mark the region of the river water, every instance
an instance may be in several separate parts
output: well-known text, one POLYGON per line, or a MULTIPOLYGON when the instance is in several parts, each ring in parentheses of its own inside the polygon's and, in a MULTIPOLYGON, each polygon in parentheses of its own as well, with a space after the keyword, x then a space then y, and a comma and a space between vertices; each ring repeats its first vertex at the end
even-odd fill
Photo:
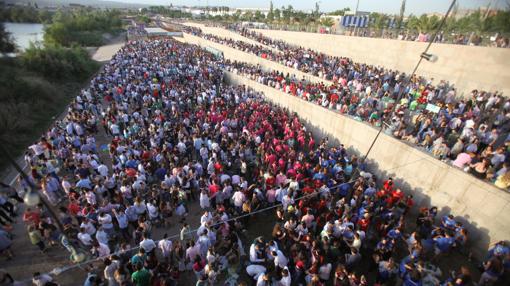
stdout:
POLYGON ((22 51, 29 47, 30 42, 42 42, 44 34, 44 25, 35 23, 4 23, 6 29, 11 35, 15 43, 20 51, 22 51))

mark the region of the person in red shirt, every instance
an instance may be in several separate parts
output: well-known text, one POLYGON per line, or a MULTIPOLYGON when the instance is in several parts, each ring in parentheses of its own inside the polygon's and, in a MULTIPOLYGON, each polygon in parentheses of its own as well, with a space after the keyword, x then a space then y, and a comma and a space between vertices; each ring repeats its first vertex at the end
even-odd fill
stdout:
POLYGON ((397 189, 391 192, 391 204, 394 204, 401 200, 403 197, 404 199, 404 193, 399 189, 397 189))
POLYGON ((368 228, 370 221, 370 217, 368 213, 364 215, 363 218, 358 221, 358 225, 360 226, 360 229, 366 232, 366 231, 368 228))
POLYGON ((73 217, 77 216, 81 209, 79 205, 76 201, 77 200, 71 199, 70 203, 68 204, 67 208, 69 212, 73 217))
POLYGON ((392 191, 394 186, 394 183, 392 178, 390 177, 389 179, 385 181, 383 185, 384 189, 384 190, 388 191, 392 191))
POLYGON ((40 213, 36 210, 32 210, 31 208, 27 208, 23 216, 23 221, 28 225, 32 225, 36 226, 39 225, 40 221, 40 213))

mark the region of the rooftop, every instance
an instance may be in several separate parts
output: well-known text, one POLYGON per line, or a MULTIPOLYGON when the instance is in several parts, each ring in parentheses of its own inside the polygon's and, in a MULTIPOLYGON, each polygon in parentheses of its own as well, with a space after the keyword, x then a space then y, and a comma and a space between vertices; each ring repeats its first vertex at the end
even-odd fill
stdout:
POLYGON ((157 27, 148 27, 144 29, 146 30, 145 31, 150 34, 159 33, 167 33, 169 32, 161 28, 157 27))

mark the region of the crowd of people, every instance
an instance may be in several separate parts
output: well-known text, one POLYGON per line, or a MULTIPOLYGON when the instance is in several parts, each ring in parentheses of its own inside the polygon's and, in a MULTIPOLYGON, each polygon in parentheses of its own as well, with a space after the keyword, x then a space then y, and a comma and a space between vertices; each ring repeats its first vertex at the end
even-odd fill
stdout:
MULTIPOLYGON (((222 285, 310 285, 421 285, 469 285, 474 278, 466 266, 453 273, 444 273, 434 265, 454 252, 469 253, 469 235, 464 226, 451 215, 438 215, 437 208, 421 208, 414 223, 405 218, 410 209, 416 207, 412 196, 399 189, 390 177, 378 186, 376 178, 355 155, 349 154, 343 145, 332 146, 326 138, 316 140, 296 115, 266 102, 261 94, 242 86, 224 86, 222 68, 234 66, 195 46, 180 43, 171 39, 152 39, 128 42, 70 104, 67 115, 43 135, 24 155, 30 169, 28 181, 20 178, 18 193, 28 192, 32 183, 40 187, 40 192, 55 209, 64 227, 63 234, 42 204, 26 208, 22 217, 31 243, 44 254, 50 246, 62 244, 96 260, 87 266, 88 274, 83 285, 222 285), (263 234, 263 226, 257 224, 258 212, 275 214, 275 223, 271 233, 248 240, 247 229, 254 226, 257 234, 263 234), (175 220, 176 216, 181 231, 178 236, 154 237, 155 229, 171 227, 175 220), (202 210, 198 228, 192 228, 190 205, 197 202, 202 210), (109 144, 100 144, 105 137, 109 144)), ((478 285, 489 285, 502 280, 510 265, 510 250, 502 241, 491 248, 478 285)), ((0 251, 10 259, 13 251, 8 227, 4 227, 0 233, 0 251)), ((33 275, 33 285, 59 285, 53 276, 38 272, 33 275)), ((6 197, 2 196, 0 214, 14 215, 6 197)), ((2 280, 14 280, 6 273, 0 272, 2 280)))
POLYGON ((445 81, 441 81, 434 86, 432 80, 417 76, 408 79, 405 74, 395 71, 369 65, 355 63, 346 58, 334 57, 292 46, 280 40, 274 40, 259 33, 241 29, 240 34, 282 52, 277 54, 270 49, 259 49, 257 45, 253 45, 239 41, 202 33, 199 28, 188 28, 188 32, 206 39, 233 47, 305 72, 324 78, 325 82, 313 83, 298 78, 294 75, 285 75, 277 71, 263 73, 261 68, 243 64, 243 70, 250 74, 263 74, 264 81, 268 81, 281 87, 284 80, 285 91, 301 97, 307 100, 377 126, 384 124, 388 134, 428 151, 436 158, 449 162, 481 179, 493 182, 498 188, 510 189, 510 99, 503 97, 502 93, 473 90, 469 96, 459 97, 454 86, 445 81))

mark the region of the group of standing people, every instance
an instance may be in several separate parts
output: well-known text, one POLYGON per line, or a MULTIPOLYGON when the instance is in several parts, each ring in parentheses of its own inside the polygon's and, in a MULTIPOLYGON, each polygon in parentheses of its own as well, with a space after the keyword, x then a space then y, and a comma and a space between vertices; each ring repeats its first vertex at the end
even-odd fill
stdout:
POLYGON ((427 79, 416 75, 411 78, 400 72, 366 64, 355 63, 350 58, 329 56, 312 50, 290 45, 280 40, 275 40, 258 33, 247 30, 238 31, 241 35, 259 42, 263 45, 257 45, 204 33, 198 28, 187 27, 185 31, 194 35, 244 51, 321 78, 325 81, 314 83, 290 74, 285 74, 280 71, 264 71, 261 67, 239 62, 232 63, 233 68, 251 77, 288 93, 378 127, 383 126, 386 133, 429 152, 438 159, 445 161, 470 173, 480 179, 490 181, 500 188, 507 190, 510 186, 510 100, 499 93, 473 90, 470 95, 463 98, 458 96, 454 86, 445 81, 434 84, 432 79, 427 79))
MULTIPOLYGON (((70 104, 65 118, 56 122, 26 153, 25 158, 30 169, 29 180, 21 179, 19 192, 28 191, 32 183, 41 187, 40 193, 52 204, 64 226, 64 234, 57 228, 43 205, 26 208, 23 217, 31 242, 44 253, 50 245, 62 245, 96 260, 87 267, 88 273, 84 285, 218 285, 223 282, 232 285, 365 285, 378 284, 429 285, 468 285, 471 275, 465 268, 446 279, 434 264, 456 250, 468 254, 468 231, 452 216, 439 217, 436 208, 423 208, 412 226, 405 218, 415 203, 412 196, 399 189, 390 177, 381 185, 356 156, 348 153, 344 145, 332 146, 327 138, 317 140, 296 115, 266 102, 260 94, 243 86, 224 86, 222 68, 230 64, 197 47, 164 38, 129 41, 70 104), (247 230, 258 225, 255 219, 272 210, 276 217, 271 235, 248 241, 247 230), (203 212, 196 227, 192 221, 191 205, 196 200, 203 212), (181 229, 178 235, 157 237, 161 230, 176 226, 181 229)), ((488 285, 502 278, 509 265, 510 251, 502 242, 490 251, 479 285, 488 285)), ((54 278, 46 274, 34 273, 34 285, 56 285, 54 278)), ((9 204, 0 206, 9 213, 9 204)))

